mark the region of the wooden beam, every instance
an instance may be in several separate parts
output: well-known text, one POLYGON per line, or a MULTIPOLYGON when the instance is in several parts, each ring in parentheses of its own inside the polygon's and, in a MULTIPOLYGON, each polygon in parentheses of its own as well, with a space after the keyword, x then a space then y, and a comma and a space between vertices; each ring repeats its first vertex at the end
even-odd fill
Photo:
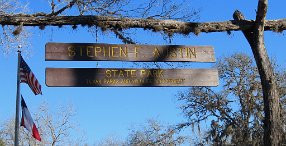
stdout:
MULTIPOLYGON (((0 23, 2 26, 9 25, 19 25, 23 22, 23 26, 59 26, 68 25, 97 26, 104 30, 109 29, 118 30, 134 28, 141 28, 150 30, 158 32, 158 31, 162 31, 166 33, 172 33, 186 34, 193 33, 198 34, 201 32, 219 32, 232 31, 247 30, 253 27, 255 23, 253 20, 243 20, 237 21, 233 20, 221 22, 185 22, 173 20, 146 19, 134 18, 121 18, 105 16, 86 15, 80 16, 48 16, 44 14, 35 14, 31 15, 23 14, 15 14, 13 15, 0 15, 0 23)), ((273 20, 265 21, 265 30, 276 31, 280 32, 286 29, 286 19, 282 19, 278 20, 273 20)))

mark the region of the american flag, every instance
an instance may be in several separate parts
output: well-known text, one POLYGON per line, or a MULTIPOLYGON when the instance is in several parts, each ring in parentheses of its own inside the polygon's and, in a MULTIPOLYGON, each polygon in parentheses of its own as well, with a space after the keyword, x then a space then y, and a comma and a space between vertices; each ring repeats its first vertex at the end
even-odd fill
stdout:
POLYGON ((33 73, 30 68, 21 56, 20 59, 20 82, 23 83, 27 83, 35 95, 40 94, 42 94, 41 87, 41 86, 33 73))

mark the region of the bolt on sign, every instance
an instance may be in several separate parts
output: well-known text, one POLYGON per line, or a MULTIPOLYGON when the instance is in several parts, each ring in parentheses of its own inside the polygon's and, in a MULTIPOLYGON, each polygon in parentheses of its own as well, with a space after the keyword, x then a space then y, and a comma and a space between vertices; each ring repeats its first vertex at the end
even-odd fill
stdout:
POLYGON ((45 55, 46 61, 93 61, 133 61, 156 62, 162 62, 166 61, 175 62, 215 62, 214 51, 213 47, 209 46, 194 46, 172 45, 147 45, 125 44, 113 44, 91 43, 47 43, 45 47, 45 55))
POLYGON ((164 86, 218 86, 218 71, 215 69, 156 69, 122 68, 59 68, 46 68, 46 85, 50 87, 102 87, 123 86, 128 87, 133 86, 147 86, 149 87, 164 86))

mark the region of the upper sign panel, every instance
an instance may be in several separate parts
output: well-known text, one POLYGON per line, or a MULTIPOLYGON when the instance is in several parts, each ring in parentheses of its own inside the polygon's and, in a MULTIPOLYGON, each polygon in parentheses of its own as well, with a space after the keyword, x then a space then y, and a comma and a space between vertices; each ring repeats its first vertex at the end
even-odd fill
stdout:
POLYGON ((156 62, 215 62, 214 51, 213 47, 209 46, 194 46, 172 45, 148 45, 126 44, 113 44, 91 43, 47 43, 45 47, 45 57, 46 61, 133 61, 156 62))

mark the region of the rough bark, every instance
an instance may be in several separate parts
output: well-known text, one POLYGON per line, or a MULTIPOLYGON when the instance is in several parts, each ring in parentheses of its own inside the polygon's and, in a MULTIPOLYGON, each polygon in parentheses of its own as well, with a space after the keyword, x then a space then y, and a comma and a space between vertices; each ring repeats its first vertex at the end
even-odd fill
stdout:
MULTIPOLYGON (((264 107, 265 116, 264 123, 264 146, 279 146, 281 139, 281 126, 280 128, 281 123, 279 99, 277 88, 274 75, 273 68, 271 65, 264 43, 265 18, 267 11, 268 0, 259 0, 258 9, 255 24, 251 29, 246 30, 242 30, 250 45, 259 71, 260 77, 262 84, 264 107)), ((242 14, 238 10, 234 14, 234 20, 243 20, 244 18, 242 14)))
POLYGON ((267 13, 268 0, 259 0, 257 13, 256 18, 256 22, 254 32, 254 40, 255 44, 254 48, 252 48, 259 71, 260 76, 262 83, 264 106, 265 117, 264 124, 264 145, 271 146, 278 146, 280 142, 281 138, 280 124, 280 113, 279 98, 273 70, 273 67, 272 67, 264 45, 264 29, 266 13, 267 13))
MULTIPOLYGON (((205 22, 201 23, 191 22, 185 22, 173 20, 146 19, 134 18, 122 18, 103 16, 83 15, 85 16, 50 16, 47 14, 41 13, 37 13, 32 15, 21 14, 13 15, 0 15, 0 23, 2 26, 7 25, 16 25, 23 24, 23 26, 59 26, 68 25, 97 26, 104 30, 109 29, 116 29, 118 30, 134 28, 140 28, 147 29, 155 31, 163 31, 166 33, 172 33, 186 34, 193 33, 198 34, 201 32, 219 32, 232 31, 247 30, 254 27, 256 21, 250 20, 234 20, 219 22, 205 22)), ((286 19, 281 19, 279 20, 270 20, 265 22, 264 30, 280 32, 286 29, 286 19)))

